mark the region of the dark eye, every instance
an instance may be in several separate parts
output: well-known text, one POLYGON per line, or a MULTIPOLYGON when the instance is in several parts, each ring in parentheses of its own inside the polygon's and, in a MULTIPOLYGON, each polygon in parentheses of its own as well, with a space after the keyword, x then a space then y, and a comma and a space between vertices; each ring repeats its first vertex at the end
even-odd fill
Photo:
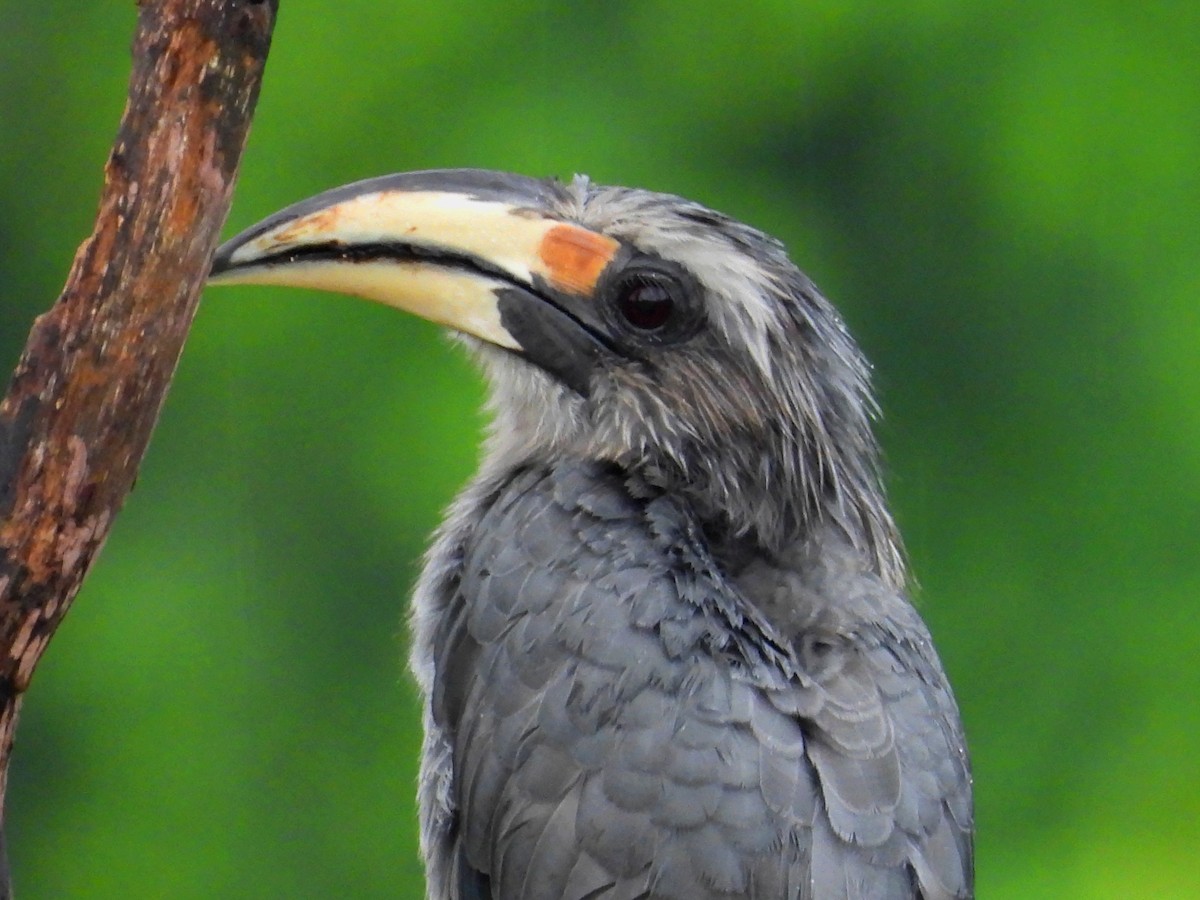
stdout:
POLYGON ((617 296, 616 307, 624 321, 639 331, 653 332, 663 328, 671 321, 676 305, 674 296, 668 286, 655 280, 645 279, 636 279, 622 286, 617 296))

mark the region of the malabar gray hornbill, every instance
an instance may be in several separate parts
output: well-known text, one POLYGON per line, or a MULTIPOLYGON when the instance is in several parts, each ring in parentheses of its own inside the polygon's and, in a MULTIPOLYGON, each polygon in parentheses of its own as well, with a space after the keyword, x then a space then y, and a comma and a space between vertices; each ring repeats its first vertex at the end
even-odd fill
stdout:
POLYGON ((973 896, 971 775, 958 711, 928 631, 906 596, 906 564, 879 478, 867 365, 836 312, 772 239, 719 213, 671 195, 473 170, 397 174, 341 187, 284 209, 226 243, 215 258, 213 281, 306 286, 359 295, 417 313, 462 333, 489 376, 492 420, 479 473, 454 503, 434 543, 414 596, 412 668, 425 695, 425 735, 418 792, 429 898, 463 900, 678 898, 962 898, 973 896))

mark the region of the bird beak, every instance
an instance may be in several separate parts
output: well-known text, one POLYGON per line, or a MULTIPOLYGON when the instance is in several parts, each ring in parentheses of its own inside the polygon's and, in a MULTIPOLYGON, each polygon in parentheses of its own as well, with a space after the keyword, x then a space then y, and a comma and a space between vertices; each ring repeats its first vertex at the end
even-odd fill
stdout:
POLYGON ((226 242, 216 253, 209 283, 287 285, 356 295, 402 309, 526 356, 585 394, 587 363, 603 347, 603 334, 585 304, 602 273, 622 249, 618 241, 555 217, 550 210, 558 188, 550 182, 479 170, 444 170, 387 176, 334 189, 283 210, 226 242))

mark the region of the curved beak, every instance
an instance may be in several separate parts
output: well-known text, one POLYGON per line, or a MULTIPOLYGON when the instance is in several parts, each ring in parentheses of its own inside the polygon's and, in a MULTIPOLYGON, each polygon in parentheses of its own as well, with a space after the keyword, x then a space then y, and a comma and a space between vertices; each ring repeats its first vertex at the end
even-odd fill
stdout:
POLYGON ((325 290, 360 296, 402 309, 528 357, 581 393, 586 393, 587 371, 607 342, 588 300, 601 274, 622 249, 618 241, 556 217, 552 210, 563 189, 555 182, 481 170, 438 170, 387 176, 340 187, 288 207, 229 240, 217 250, 209 281, 216 284, 276 284, 325 290))

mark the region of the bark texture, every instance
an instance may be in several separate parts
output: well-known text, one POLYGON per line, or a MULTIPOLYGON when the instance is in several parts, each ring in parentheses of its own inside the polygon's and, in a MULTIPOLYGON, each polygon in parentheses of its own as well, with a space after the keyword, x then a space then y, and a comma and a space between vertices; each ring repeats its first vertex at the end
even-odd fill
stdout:
POLYGON ((94 231, 77 252, 64 289, 52 308, 37 319, 0 408, 0 802, 20 703, 40 656, 67 610, 133 484, 188 332, 229 205, 277 14, 278 0, 141 0, 138 11, 128 103, 105 172, 105 181, 94 231))

